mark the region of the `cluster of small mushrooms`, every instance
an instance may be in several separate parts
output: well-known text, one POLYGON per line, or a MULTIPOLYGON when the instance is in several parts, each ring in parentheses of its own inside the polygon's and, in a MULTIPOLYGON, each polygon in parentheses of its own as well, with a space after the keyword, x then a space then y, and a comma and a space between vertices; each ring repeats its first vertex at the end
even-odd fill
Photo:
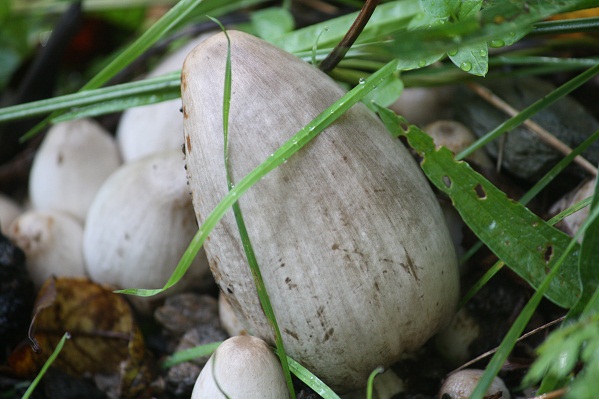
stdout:
MULTIPOLYGON (((370 373, 378 366, 389 366, 416 349, 449 324, 455 313, 459 290, 456 251, 461 240, 459 216, 440 206, 415 160, 364 105, 358 104, 311 142, 249 190, 239 201, 288 354, 340 393, 363 388, 370 373)), ((223 148, 222 103, 227 40, 221 33, 183 48, 155 70, 153 76, 182 68, 182 114, 179 99, 124 112, 115 138, 91 119, 60 123, 51 128, 37 154, 31 172, 28 211, 0 196, 2 229, 26 252, 28 270, 38 288, 49 276, 87 276, 94 281, 120 288, 159 288, 165 283, 203 219, 227 193, 223 148), (184 142, 185 160, 180 151, 184 142)), ((240 32, 230 31, 233 74, 229 135, 230 164, 233 181, 237 182, 345 92, 321 71, 259 39, 240 32)), ((270 346, 274 346, 273 332, 260 304, 232 212, 228 213, 213 231, 201 254, 176 289, 185 290, 210 269, 223 294, 220 303, 223 323, 230 334, 247 334, 228 339, 215 352, 197 379, 192 398, 286 398, 288 394, 281 367, 270 346)), ((466 128, 452 121, 430 123, 425 129, 438 143, 458 152, 475 138, 466 128)), ((469 370, 465 382, 449 376, 438 397, 462 399, 481 373, 469 370)), ((488 391, 509 399, 507 388, 499 381, 488 391)), ((480 151, 470 160, 489 168, 490 160, 480 151)), ((136 300, 134 305, 143 312, 149 308, 147 301, 136 300)), ((398 110, 410 118, 408 105, 404 99, 398 110)))

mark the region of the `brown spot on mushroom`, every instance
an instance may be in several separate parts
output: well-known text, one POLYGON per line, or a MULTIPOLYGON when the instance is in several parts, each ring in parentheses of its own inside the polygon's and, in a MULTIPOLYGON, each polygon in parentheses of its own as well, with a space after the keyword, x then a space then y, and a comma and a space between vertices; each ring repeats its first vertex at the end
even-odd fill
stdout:
POLYGON ((64 157, 62 153, 59 153, 57 159, 57 164, 61 166, 64 161, 64 157))
POLYGON ((290 336, 295 339, 299 341, 299 337, 298 337, 297 333, 296 333, 285 328, 284 327, 283 331, 290 336))
POLYGON ((404 265, 404 263, 400 263, 400 264, 404 269, 407 273, 414 277, 419 282, 419 278, 416 272, 416 268, 411 257, 410 256, 406 254, 406 257, 407 261, 404 265))
POLYGON ((184 104, 181 109, 181 110, 183 114, 183 118, 186 119, 187 119, 189 115, 188 114, 186 110, 186 108, 184 104))
POLYGON ((186 142, 187 153, 191 153, 192 148, 191 143, 190 136, 188 135, 185 136, 186 142))
POLYGON ((293 283, 291 283, 291 281, 290 277, 286 277, 285 282, 288 286, 289 289, 297 288, 297 284, 293 283))
POLYGON ((336 250, 339 249, 339 244, 335 243, 336 244, 333 244, 331 248, 332 250, 336 250))
POLYGON ((332 336, 334 332, 334 328, 329 328, 331 329, 327 330, 323 339, 324 343, 325 342, 332 336))
POLYGON ((181 90, 184 91, 188 88, 187 87, 186 74, 181 74, 181 90))

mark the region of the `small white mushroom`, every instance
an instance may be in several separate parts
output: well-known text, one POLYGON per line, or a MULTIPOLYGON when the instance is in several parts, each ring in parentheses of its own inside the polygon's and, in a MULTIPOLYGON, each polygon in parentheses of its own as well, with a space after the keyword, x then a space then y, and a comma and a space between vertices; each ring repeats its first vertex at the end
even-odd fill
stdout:
POLYGON ((192 393, 192 399, 218 399, 222 398, 265 399, 280 399, 289 398, 289 394, 281 366, 277 357, 266 343, 261 339, 250 336, 236 336, 228 339, 222 343, 211 357, 198 377, 192 393))
POLYGON ((55 276, 60 277, 65 276, 74 277, 86 275, 82 250, 83 227, 79 221, 67 214, 57 211, 27 211, 14 220, 9 229, 9 236, 14 243, 24 251, 26 258, 26 267, 35 286, 39 288, 48 277, 55 276))
POLYGON ((226 297, 221 293, 219 295, 218 302, 219 316, 221 324, 223 328, 230 336, 247 335, 248 331, 244 325, 239 319, 239 318, 234 312, 234 311, 226 297))
MULTIPOLYGON (((481 378, 485 370, 469 369, 465 369, 450 375, 443 384, 439 392, 438 399, 468 399, 471 395, 481 378)), ((510 399, 510 393, 502 380, 498 377, 496 377, 486 393, 487 396, 501 394, 500 399, 510 399)))
MULTIPOLYGON (((186 183, 183 157, 180 150, 173 150, 125 164, 109 177, 99 191, 90 208, 84 232, 84 253, 89 275, 96 282, 113 285, 119 288, 159 288, 165 284, 197 230, 191 200, 186 183)), ((198 279, 207 272, 208 267, 202 252, 192 264, 185 278, 175 289, 179 291, 198 283, 198 279)))
MULTIPOLYGON (((423 129, 426 133, 432 137, 437 147, 444 146, 451 150, 454 154, 458 154, 476 141, 476 137, 472 131, 462 124, 456 121, 448 120, 439 120, 426 125, 423 129)), ((479 149, 468 156, 466 159, 473 162, 478 165, 485 168, 493 168, 493 163, 483 149, 479 149)))
POLYGON ((1 193, 0 194, 0 228, 3 234, 7 234, 10 225, 23 211, 20 205, 15 201, 11 198, 1 193))
POLYGON ((100 186, 104 181, 121 163, 118 149, 114 140, 99 124, 89 119, 81 119, 57 124, 49 130, 34 159, 29 180, 29 190, 32 204, 34 209, 45 210, 54 209, 68 213, 84 221, 89 207, 100 186))
POLYGON ((400 98, 393 104, 390 107, 393 111, 405 117, 411 123, 421 126, 441 118, 446 118, 450 116, 452 112, 451 104, 455 87, 415 87, 405 88, 402 92, 400 98))
POLYGON ((481 335, 481 330, 477 322, 466 308, 461 308, 454 317, 451 323, 438 334, 435 338, 435 343, 440 353, 443 357, 452 367, 456 367, 471 359, 472 354, 469 348, 472 343, 481 335))
MULTIPOLYGON (((181 111, 181 99, 175 99, 159 103, 132 108, 124 112, 120 120, 116 135, 118 145, 125 163, 155 153, 173 149, 180 149, 183 144, 183 117, 181 111)), ((187 53, 208 36, 201 35, 174 52, 162 61, 153 71, 148 74, 148 78, 155 77, 180 69, 187 53)))

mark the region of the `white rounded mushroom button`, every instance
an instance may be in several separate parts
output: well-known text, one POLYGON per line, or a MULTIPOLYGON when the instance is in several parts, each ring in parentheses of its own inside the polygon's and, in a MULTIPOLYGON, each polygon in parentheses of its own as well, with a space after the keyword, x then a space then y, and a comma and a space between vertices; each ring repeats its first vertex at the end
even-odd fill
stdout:
POLYGON ((192 393, 192 399, 219 399, 223 398, 256 399, 282 399, 289 398, 289 393, 281 366, 278 358, 264 341, 258 338, 250 336, 237 336, 228 339, 221 344, 211 357, 198 377, 192 393))
MULTIPOLYGON (((469 399, 480 380, 485 370, 469 369, 465 369, 452 374, 448 377, 443 384, 439 392, 438 399, 469 399)), ((494 398, 510 399, 510 394, 504 383, 500 378, 496 377, 486 393, 486 396, 490 396, 494 398), (502 395, 498 396, 499 392, 502 395)))

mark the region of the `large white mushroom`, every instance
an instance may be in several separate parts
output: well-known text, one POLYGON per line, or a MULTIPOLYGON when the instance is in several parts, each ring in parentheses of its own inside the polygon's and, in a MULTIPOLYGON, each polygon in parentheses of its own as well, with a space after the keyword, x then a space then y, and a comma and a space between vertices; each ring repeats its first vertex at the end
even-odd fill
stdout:
POLYGON ((289 398, 289 393, 279 360, 267 344, 261 339, 247 335, 229 338, 220 345, 204 367, 197 380, 192 393, 192 399, 222 399, 226 398, 261 399, 282 399, 289 398))
MULTIPOLYGON (((288 353, 340 393, 364 386, 372 369, 394 363, 406 352, 417 349, 452 318, 459 292, 456 256, 441 210, 427 181, 407 150, 388 133, 380 121, 363 105, 357 104, 304 148, 266 176, 238 200, 288 353)), ((229 154, 233 181, 237 183, 317 115, 346 93, 330 78, 313 67, 259 39, 243 33, 231 31, 232 92, 229 127, 229 154)), ((197 218, 201 223, 227 193, 223 153, 222 109, 227 39, 220 33, 197 46, 186 59, 182 73, 182 93, 188 174, 197 218)), ((237 314, 248 323, 247 330, 273 344, 273 332, 261 308, 232 212, 227 213, 204 245, 216 280, 237 314)))
POLYGON ((14 220, 9 229, 9 238, 24 251, 26 259, 26 267, 35 286, 39 288, 47 278, 52 276, 61 277, 71 277, 86 276, 82 249, 83 227, 79 221, 67 214, 57 211, 51 210, 47 211, 29 211, 22 214, 14 220))
MULTIPOLYGON (((197 226, 186 182, 183 157, 179 149, 151 156, 125 164, 106 180, 92 203, 85 226, 83 247, 88 273, 92 280, 122 288, 159 288, 165 284, 197 230, 197 226)), ((200 255, 191 266, 188 278, 178 286, 179 290, 198 283, 198 278, 207 273, 208 266, 200 255)))
POLYGON ((84 221, 89 207, 96 193, 103 182, 121 163, 119 152, 113 137, 102 127, 94 121, 89 119, 81 119, 57 124, 50 129, 36 155, 33 163, 29 180, 29 192, 33 209, 46 210, 54 209, 68 213, 84 221))

